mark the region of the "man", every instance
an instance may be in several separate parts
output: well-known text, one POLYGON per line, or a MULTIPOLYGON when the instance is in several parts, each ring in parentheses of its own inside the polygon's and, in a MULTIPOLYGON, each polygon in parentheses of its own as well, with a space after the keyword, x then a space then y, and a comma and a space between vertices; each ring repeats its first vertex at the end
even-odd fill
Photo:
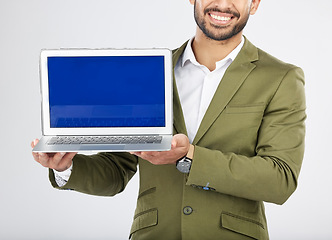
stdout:
POLYGON ((287 200, 296 188, 304 151, 305 118, 304 79, 302 70, 292 65, 281 62, 252 45, 242 34, 244 28, 250 15, 255 14, 261 0, 189 0, 194 5, 197 27, 196 36, 173 53, 175 83, 174 88, 174 134, 171 150, 166 152, 106 153, 88 156, 73 153, 41 154, 33 153, 34 159, 44 166, 57 171, 50 170, 50 179, 53 186, 62 189, 71 189, 89 194, 111 196, 123 191, 127 183, 136 172, 138 163, 140 174, 140 187, 136 210, 131 230, 131 239, 185 240, 206 239, 269 239, 263 201, 281 204, 287 200))

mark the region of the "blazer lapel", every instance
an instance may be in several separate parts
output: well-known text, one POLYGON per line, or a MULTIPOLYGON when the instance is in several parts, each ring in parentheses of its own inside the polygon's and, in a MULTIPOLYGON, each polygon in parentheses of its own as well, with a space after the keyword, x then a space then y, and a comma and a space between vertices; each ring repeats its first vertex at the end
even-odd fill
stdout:
POLYGON ((203 119, 196 135, 194 139, 193 144, 197 144, 199 141, 225 108, 226 106, 240 87, 250 73, 255 67, 254 61, 258 60, 258 53, 257 48, 253 45, 246 39, 243 47, 234 61, 228 68, 225 73, 208 108, 206 113, 203 119))
POLYGON ((174 70, 175 66, 187 45, 187 41, 179 48, 173 51, 173 118, 174 122, 173 125, 176 133, 182 133, 186 135, 187 135, 187 131, 186 129, 185 122, 181 105, 177 88, 174 74, 174 70))

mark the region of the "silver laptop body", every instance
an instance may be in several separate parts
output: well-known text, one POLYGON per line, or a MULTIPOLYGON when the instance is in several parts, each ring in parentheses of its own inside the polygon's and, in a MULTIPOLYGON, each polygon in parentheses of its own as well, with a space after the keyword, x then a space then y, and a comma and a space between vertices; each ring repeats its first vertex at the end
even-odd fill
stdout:
POLYGON ((40 57, 40 72, 42 105, 41 109, 42 121, 42 138, 32 151, 37 152, 88 152, 93 151, 110 152, 115 151, 119 152, 138 151, 165 151, 171 148, 172 131, 173 127, 172 96, 172 55, 170 49, 60 49, 58 50, 42 50, 40 57))

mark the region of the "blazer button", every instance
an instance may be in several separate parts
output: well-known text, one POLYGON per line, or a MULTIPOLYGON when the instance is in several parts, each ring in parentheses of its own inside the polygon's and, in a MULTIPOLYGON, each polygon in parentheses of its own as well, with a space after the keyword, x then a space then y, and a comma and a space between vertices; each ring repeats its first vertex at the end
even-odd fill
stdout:
POLYGON ((189 206, 187 206, 183 208, 183 213, 186 215, 190 215, 193 211, 193 209, 189 206))

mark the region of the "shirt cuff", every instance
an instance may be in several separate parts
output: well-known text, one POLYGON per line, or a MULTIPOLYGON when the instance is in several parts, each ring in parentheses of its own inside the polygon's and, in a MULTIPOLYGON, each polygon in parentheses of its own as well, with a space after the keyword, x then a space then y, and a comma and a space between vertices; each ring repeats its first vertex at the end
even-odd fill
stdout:
POLYGON ((55 180, 57 184, 59 187, 63 187, 68 181, 71 175, 72 170, 73 166, 73 163, 67 170, 60 172, 53 169, 54 174, 55 178, 55 180))

